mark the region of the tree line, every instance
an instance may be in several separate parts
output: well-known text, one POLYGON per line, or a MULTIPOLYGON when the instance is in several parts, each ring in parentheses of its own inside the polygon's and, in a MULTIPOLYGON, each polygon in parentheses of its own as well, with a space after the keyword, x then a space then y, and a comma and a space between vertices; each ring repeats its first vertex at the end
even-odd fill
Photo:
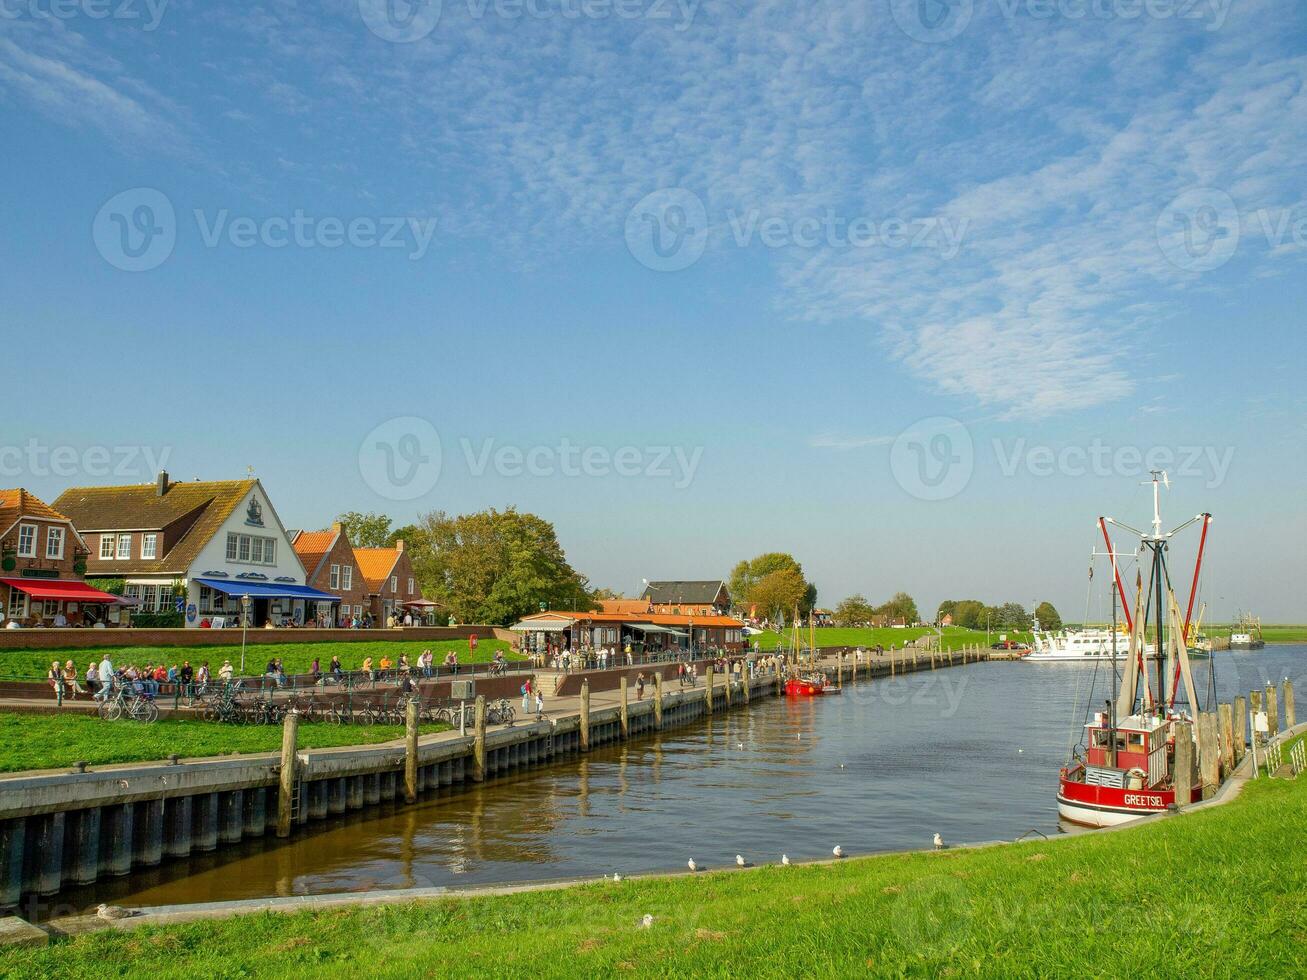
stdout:
POLYGON ((1028 631, 1033 627, 1033 619, 1037 619, 1041 629, 1061 629, 1062 621, 1054 606, 1049 601, 1043 601, 1037 606, 1034 617, 1019 603, 1011 602, 995 605, 989 605, 974 599, 946 600, 937 609, 936 622, 942 622, 946 617, 951 616, 952 625, 973 629, 1028 631))

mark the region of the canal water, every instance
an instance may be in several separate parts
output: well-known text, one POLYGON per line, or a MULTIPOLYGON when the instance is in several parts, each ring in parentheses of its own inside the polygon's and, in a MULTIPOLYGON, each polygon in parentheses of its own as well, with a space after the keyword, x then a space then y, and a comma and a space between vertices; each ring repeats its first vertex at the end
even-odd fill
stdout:
MULTIPOLYGON (((392 805, 342 817, 292 841, 254 840, 69 893, 60 900, 84 908, 105 900, 136 906, 415 887, 450 887, 682 869, 690 857, 707 869, 733 865, 737 853, 754 863, 826 858, 837 843, 849 854, 929 847, 936 831, 950 843, 1009 840, 1028 833, 1059 834, 1055 797, 1057 773, 1083 724, 1092 681, 1106 698, 1106 667, 994 662, 846 685, 841 696, 801 701, 770 699, 679 730, 600 750, 465 790, 444 791, 413 806, 392 805)), ((1307 693, 1307 645, 1282 645, 1252 653, 1217 653, 1218 692, 1222 701, 1289 676, 1307 693)), ((1201 695, 1208 662, 1194 661, 1201 695)))

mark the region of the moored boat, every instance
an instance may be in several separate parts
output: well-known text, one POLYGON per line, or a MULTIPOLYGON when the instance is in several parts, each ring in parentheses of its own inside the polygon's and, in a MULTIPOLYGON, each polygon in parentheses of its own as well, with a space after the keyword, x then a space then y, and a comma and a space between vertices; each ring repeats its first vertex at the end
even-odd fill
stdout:
POLYGON ((786 679, 784 689, 787 697, 805 697, 824 696, 831 688, 828 679, 823 675, 801 675, 795 674, 786 679))

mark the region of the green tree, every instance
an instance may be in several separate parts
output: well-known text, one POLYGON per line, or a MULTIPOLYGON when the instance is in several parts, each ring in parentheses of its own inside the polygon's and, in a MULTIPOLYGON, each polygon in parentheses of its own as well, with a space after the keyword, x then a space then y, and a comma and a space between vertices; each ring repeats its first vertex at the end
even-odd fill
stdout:
POLYGON ((870 622, 875 612, 872 606, 862 594, 854 594, 842 600, 835 609, 833 617, 836 625, 840 627, 853 627, 865 624, 870 622))
POLYGON ((1038 622, 1041 629, 1046 630, 1058 630, 1062 628, 1062 620, 1054 606, 1048 601, 1043 601, 1036 607, 1035 618, 1038 622))
POLYGON ((970 629, 985 629, 985 605, 977 600, 969 599, 956 601, 953 611, 954 625, 970 629))
POLYGON ((954 614, 957 603, 955 600, 946 600, 939 605, 937 610, 936 619, 937 623, 941 622, 946 616, 954 614))
POLYGON ((912 624, 918 621, 919 617, 915 602, 912 597, 905 592, 900 591, 896 593, 885 603, 875 609, 875 614, 887 616, 891 622, 901 620, 907 624, 912 624))
POLYGON ((355 546, 367 548, 378 548, 391 546, 391 518, 382 514, 370 513, 364 514, 352 511, 337 516, 336 520, 341 523, 348 536, 351 543, 355 546))
MULTIPOLYGON (((808 613, 816 604, 817 592, 815 585, 805 580, 801 565, 791 554, 775 552, 759 555, 752 559, 740 561, 733 569, 728 584, 733 604, 738 608, 746 610, 752 605, 757 605, 761 613, 763 608, 754 591, 765 578, 780 571, 793 571, 803 583, 803 588, 796 600, 802 614, 808 613)), ((793 604, 784 612, 788 616, 792 616, 793 604)))
POLYGON ((782 568, 765 575, 752 586, 749 595, 749 603, 756 606, 759 614, 768 618, 783 617, 790 618, 796 605, 802 610, 809 586, 803 579, 801 572, 793 568, 782 568))
POLYGON ((1030 614, 1018 603, 1010 602, 1003 604, 995 609, 991 627, 1014 630, 1029 630, 1031 623, 1030 614))
POLYGON ((529 613, 539 611, 541 604, 555 608, 589 610, 595 607, 587 578, 570 566, 552 525, 538 516, 511 508, 501 511, 493 509, 455 517, 439 511, 421 516, 410 558, 426 595, 447 606, 457 622, 465 623, 508 624, 529 613))

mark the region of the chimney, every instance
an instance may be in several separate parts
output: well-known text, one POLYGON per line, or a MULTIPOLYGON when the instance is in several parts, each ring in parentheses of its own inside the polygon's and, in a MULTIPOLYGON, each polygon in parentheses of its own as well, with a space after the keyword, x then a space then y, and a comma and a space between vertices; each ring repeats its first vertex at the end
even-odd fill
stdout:
POLYGON ((156 490, 157 496, 162 496, 167 492, 169 485, 169 477, 167 471, 160 470, 157 479, 156 490))
POLYGON ((405 547, 404 539, 397 539, 395 542, 395 547, 398 552, 403 552, 405 547))
POLYGON ((342 523, 338 521, 333 522, 331 527, 334 534, 338 535, 342 533, 343 529, 342 523))

